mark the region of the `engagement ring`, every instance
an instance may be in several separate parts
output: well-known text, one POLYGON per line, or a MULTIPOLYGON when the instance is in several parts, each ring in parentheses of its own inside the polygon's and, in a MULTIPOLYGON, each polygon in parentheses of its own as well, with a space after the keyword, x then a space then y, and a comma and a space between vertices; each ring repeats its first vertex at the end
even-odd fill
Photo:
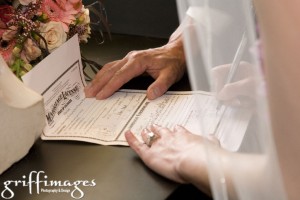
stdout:
POLYGON ((147 139, 146 143, 148 147, 152 147, 151 146, 155 138, 155 134, 152 132, 148 132, 147 135, 147 139))

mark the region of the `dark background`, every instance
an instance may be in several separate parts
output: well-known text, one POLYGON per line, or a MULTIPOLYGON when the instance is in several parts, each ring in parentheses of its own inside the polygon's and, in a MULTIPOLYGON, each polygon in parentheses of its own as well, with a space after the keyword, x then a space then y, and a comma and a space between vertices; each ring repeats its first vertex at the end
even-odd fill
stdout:
MULTIPOLYGON (((151 37, 162 38, 168 38, 171 34, 177 27, 179 25, 179 21, 177 13, 176 0, 101 0, 103 3, 107 13, 107 16, 110 27, 110 31, 113 33, 134 35, 151 37)), ((88 5, 96 0, 83 0, 84 4, 88 5)))

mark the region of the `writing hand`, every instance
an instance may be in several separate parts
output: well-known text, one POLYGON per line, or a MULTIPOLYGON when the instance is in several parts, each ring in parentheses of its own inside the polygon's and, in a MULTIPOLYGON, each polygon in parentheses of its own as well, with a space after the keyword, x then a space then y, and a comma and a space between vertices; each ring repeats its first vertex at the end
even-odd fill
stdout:
POLYGON ((238 68, 233 82, 228 84, 224 84, 231 65, 230 64, 222 65, 213 68, 211 72, 214 86, 214 90, 216 93, 216 98, 226 104, 233 105, 247 105, 255 99, 256 91, 261 85, 258 84, 262 82, 255 74, 255 66, 245 62, 241 62, 238 68))

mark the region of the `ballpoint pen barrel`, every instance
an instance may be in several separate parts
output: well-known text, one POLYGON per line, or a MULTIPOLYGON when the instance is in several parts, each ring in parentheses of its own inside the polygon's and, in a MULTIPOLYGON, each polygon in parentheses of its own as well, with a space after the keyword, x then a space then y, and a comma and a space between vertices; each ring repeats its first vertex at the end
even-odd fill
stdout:
MULTIPOLYGON (((242 56, 246 46, 247 42, 247 38, 244 32, 240 43, 238 48, 236 52, 231 66, 226 81, 224 85, 229 84, 233 79, 236 71, 241 61, 242 56)), ((219 101, 217 106, 216 108, 218 112, 222 105, 219 101)))

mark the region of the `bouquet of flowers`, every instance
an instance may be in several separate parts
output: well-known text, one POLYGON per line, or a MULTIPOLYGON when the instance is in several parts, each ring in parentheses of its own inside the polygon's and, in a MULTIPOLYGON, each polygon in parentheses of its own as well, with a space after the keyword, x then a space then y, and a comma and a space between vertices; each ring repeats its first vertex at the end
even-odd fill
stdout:
POLYGON ((77 33, 81 43, 86 43, 91 34, 89 10, 83 5, 82 0, 19 0, 18 2, 14 2, 9 5, 0 5, 0 52, 11 69, 18 77, 20 77, 30 70, 36 64, 77 33))

